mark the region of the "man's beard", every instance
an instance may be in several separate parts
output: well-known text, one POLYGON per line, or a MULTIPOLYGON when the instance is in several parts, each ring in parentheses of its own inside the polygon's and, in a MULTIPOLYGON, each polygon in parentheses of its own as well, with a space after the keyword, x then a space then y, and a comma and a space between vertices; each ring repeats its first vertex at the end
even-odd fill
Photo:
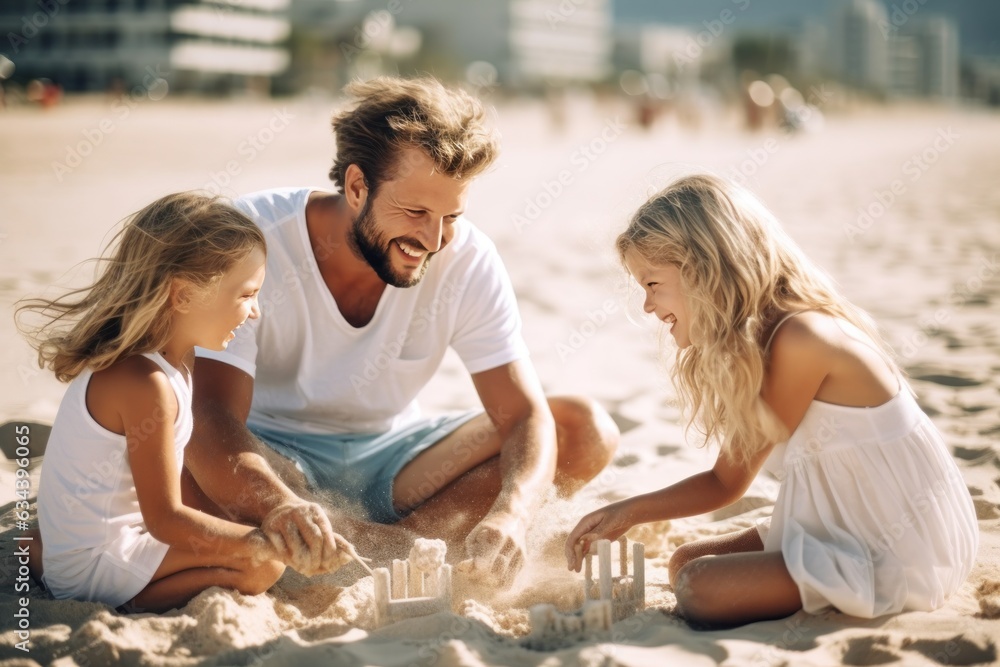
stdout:
MULTIPOLYGON (((354 254, 368 263, 382 281, 394 287, 405 288, 415 286, 424 276, 433 253, 428 253, 416 274, 411 276, 400 275, 393 269, 391 256, 393 240, 387 240, 376 228, 376 221, 369 205, 373 198, 369 197, 358 216, 354 219, 348 238, 348 242, 354 254)), ((425 249, 423 245, 416 240, 402 237, 400 238, 410 246, 421 249, 425 249)))

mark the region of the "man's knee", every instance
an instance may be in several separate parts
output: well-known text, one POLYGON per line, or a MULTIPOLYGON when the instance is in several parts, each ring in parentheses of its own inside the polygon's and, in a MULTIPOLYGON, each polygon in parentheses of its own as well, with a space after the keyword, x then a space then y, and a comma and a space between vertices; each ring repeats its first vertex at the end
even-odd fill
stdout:
POLYGON ((588 475, 588 479, 596 475, 611 462, 619 442, 620 432, 616 424, 605 409, 596 401, 588 397, 576 396, 550 398, 549 402, 557 427, 559 438, 559 468, 588 475))

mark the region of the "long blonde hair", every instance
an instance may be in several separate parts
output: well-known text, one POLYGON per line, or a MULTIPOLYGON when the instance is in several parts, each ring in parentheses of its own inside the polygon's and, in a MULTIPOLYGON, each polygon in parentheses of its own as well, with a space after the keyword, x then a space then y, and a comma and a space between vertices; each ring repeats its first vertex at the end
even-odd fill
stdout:
POLYGON ((738 185, 713 175, 690 175, 676 181, 641 205, 615 243, 622 263, 627 252, 634 251, 653 265, 675 265, 680 271, 689 316, 691 346, 678 350, 671 372, 689 427, 694 426, 707 440, 717 440, 731 460, 744 465, 761 448, 788 436, 761 398, 767 352, 763 338, 784 314, 808 309, 819 310, 852 323, 868 335, 888 360, 892 354, 870 317, 839 294, 829 278, 807 258, 761 202, 738 185))
POLYGON ((187 192, 165 196, 134 214, 112 240, 113 254, 97 260, 106 266, 94 284, 52 300, 38 298, 21 300, 15 314, 18 325, 37 351, 39 366, 52 369, 59 381, 68 382, 87 369, 97 372, 130 355, 159 350, 169 339, 172 328, 171 292, 175 279, 182 279, 204 295, 217 285, 223 274, 257 248, 267 249, 261 230, 245 215, 220 199, 187 192), (44 321, 40 326, 24 324, 22 316, 33 313, 44 321))

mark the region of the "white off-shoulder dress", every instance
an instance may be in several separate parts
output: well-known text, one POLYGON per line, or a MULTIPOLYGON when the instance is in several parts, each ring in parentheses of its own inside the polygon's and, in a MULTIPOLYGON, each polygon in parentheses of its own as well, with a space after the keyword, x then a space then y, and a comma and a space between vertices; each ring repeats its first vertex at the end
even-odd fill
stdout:
POLYGON ((815 614, 833 607, 846 614, 868 618, 909 610, 934 610, 963 584, 976 559, 979 536, 973 501, 939 431, 917 404, 906 383, 901 381, 899 392, 885 404, 870 408, 841 406, 813 400, 789 441, 776 446, 763 466, 782 482, 771 519, 757 525, 766 551, 780 551, 791 576, 799 588, 804 610, 815 614))

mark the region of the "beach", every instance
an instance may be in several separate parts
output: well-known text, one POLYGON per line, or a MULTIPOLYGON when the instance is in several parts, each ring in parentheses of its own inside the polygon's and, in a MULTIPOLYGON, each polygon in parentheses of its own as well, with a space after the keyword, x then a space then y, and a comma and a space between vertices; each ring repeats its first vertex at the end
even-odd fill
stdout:
MULTIPOLYGON (((471 189, 466 215, 495 241, 513 281, 533 362, 548 395, 581 394, 596 398, 614 417, 623 434, 614 462, 571 500, 550 499, 532 523, 527 564, 510 591, 488 590, 457 578, 452 612, 375 627, 373 580, 355 565, 310 580, 290 570, 268 594, 250 597, 213 587, 172 613, 127 616, 99 604, 56 600, 18 577, 17 460, 0 461, 0 662, 12 665, 667 665, 995 665, 1000 633, 1000 268, 1000 115, 975 108, 898 106, 829 109, 822 129, 812 133, 746 132, 735 116, 719 113, 693 128, 668 115, 647 132, 635 124, 631 108, 620 101, 571 97, 565 124, 557 125, 536 101, 495 101, 495 122, 503 137, 500 160, 471 189), (585 513, 608 502, 656 489, 712 466, 717 450, 686 433, 668 377, 673 343, 641 313, 641 302, 614 255, 613 240, 637 205, 675 176, 706 169, 744 182, 765 202, 807 254, 833 277, 848 298, 871 313, 896 351, 920 404, 944 435, 975 504, 982 537, 977 562, 966 584, 941 609, 864 620, 834 612, 756 623, 730 630, 696 631, 676 615, 666 567, 672 551, 685 542, 747 528, 771 513, 779 483, 762 473, 738 503, 707 515, 635 527, 628 536, 646 545, 646 610, 616 623, 608 634, 536 648, 527 643, 529 607, 548 601, 569 612, 583 603, 582 576, 565 570, 561 539, 585 513)), ((335 98, 196 100, 149 94, 134 99, 78 98, 50 110, 21 107, 0 112, 0 295, 6 315, 0 322, 1 422, 52 422, 65 386, 37 367, 32 349, 15 329, 11 308, 18 299, 85 284, 93 277, 93 264, 121 219, 168 192, 198 188, 230 196, 278 186, 332 187, 327 178, 334 151, 329 119, 335 98)), ((451 353, 420 398, 426 413, 477 408, 476 390, 457 357, 451 353)), ((34 458, 28 468, 33 498, 43 460, 34 458)))

